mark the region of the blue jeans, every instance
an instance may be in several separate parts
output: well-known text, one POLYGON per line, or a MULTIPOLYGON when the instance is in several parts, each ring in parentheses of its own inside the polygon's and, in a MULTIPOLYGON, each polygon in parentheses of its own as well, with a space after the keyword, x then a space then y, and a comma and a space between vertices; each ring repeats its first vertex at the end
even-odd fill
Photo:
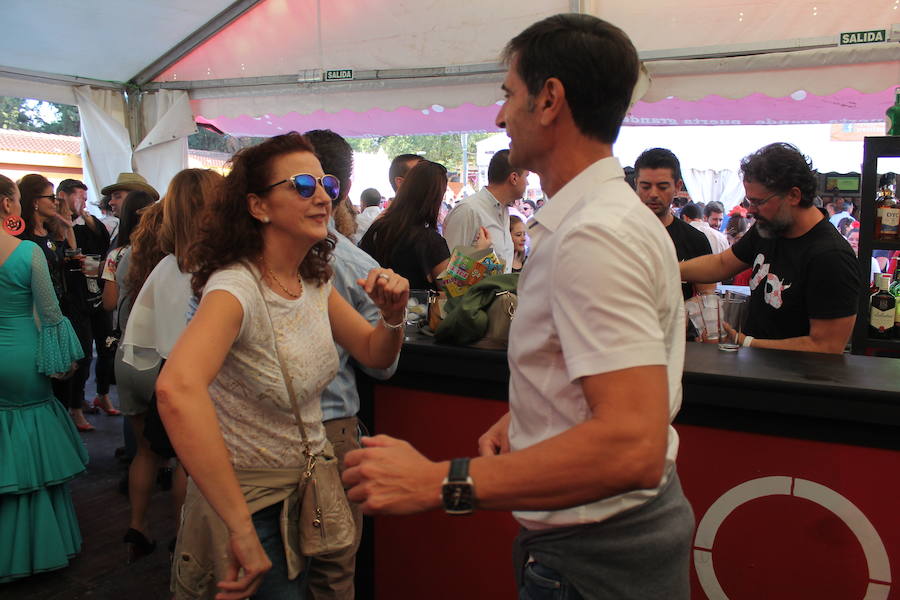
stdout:
POLYGON ((556 571, 545 565, 535 562, 529 562, 525 567, 521 586, 519 590, 519 600, 583 600, 583 598, 570 583, 566 582, 564 578, 556 571))
POLYGON ((280 528, 280 519, 282 503, 280 502, 252 514, 252 519, 258 536, 262 545, 273 565, 271 570, 266 573, 260 587, 252 598, 256 600, 303 600, 306 596, 306 587, 305 572, 294 580, 288 580, 287 566, 280 528))

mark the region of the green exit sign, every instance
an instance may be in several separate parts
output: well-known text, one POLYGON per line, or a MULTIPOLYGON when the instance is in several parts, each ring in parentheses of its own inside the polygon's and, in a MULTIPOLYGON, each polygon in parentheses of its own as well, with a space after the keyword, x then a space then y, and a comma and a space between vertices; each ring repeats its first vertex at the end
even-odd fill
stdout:
POLYGON ((846 45, 870 43, 883 42, 887 41, 887 30, 877 30, 850 32, 841 33, 839 44, 846 45))
POLYGON ((324 74, 324 81, 344 81, 353 79, 353 70, 349 69, 336 69, 332 70, 326 70, 324 74))

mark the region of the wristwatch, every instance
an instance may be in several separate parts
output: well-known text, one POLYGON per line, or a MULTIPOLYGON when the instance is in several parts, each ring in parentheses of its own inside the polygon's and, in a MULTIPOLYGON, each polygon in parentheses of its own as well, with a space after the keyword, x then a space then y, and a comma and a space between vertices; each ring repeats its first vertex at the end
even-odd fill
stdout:
POLYGON ((470 458, 456 458, 451 461, 449 472, 442 485, 442 498, 444 509, 448 515, 467 515, 473 513, 475 506, 475 496, 474 483, 468 472, 470 458))

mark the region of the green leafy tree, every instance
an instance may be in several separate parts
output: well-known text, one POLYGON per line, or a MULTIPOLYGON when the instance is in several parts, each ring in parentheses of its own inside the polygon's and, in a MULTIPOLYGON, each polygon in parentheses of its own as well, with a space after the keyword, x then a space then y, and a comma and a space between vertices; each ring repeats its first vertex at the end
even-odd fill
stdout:
POLYGON ((72 105, 59 104, 35 100, 11 97, 0 97, 0 124, 3 128, 75 136, 80 136, 80 120, 77 107, 72 105))
MULTIPOLYGON (((365 138, 352 138, 348 140, 353 149, 360 152, 377 152, 380 148, 389 157, 407 153, 420 155, 429 160, 443 164, 451 171, 457 172, 462 170, 462 147, 460 134, 391 136, 365 138)), ((476 143, 490 136, 490 133, 475 133, 468 136, 468 159, 470 171, 476 167, 476 143)))
POLYGON ((32 119, 32 115, 27 112, 24 99, 11 97, 0 97, 0 127, 7 129, 32 131, 36 130, 36 125, 32 119))
POLYGON ((40 131, 47 133, 72 136, 80 136, 80 118, 77 106, 64 104, 50 104, 56 110, 56 120, 48 122, 41 120, 42 124, 40 131))

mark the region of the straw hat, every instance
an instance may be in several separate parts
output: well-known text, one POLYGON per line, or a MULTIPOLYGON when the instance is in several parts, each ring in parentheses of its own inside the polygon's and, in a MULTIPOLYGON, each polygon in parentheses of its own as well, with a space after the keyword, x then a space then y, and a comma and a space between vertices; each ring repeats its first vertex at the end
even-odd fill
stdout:
POLYGON ((101 191, 102 195, 109 195, 116 191, 122 190, 133 191, 144 191, 151 195, 155 200, 159 200, 159 192, 149 184, 144 177, 139 174, 126 172, 127 173, 120 173, 116 182, 103 188, 101 191))

